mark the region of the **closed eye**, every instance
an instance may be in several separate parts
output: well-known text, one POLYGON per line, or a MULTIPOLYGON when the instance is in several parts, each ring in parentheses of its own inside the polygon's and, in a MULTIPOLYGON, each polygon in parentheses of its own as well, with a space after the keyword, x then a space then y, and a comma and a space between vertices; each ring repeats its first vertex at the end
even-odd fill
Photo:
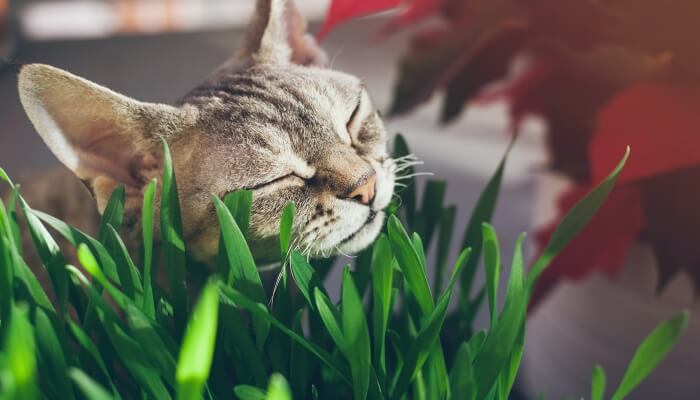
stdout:
POLYGON ((248 190, 252 190, 253 191, 263 189, 270 189, 276 187, 285 186, 295 184, 304 184, 307 180, 303 178, 294 173, 288 174, 266 182, 249 187, 245 188, 248 190))
POLYGON ((361 126, 363 114, 362 116, 363 106, 364 89, 358 94, 356 105, 347 122, 346 127, 348 133, 350 134, 351 140, 355 139, 359 130, 361 126))

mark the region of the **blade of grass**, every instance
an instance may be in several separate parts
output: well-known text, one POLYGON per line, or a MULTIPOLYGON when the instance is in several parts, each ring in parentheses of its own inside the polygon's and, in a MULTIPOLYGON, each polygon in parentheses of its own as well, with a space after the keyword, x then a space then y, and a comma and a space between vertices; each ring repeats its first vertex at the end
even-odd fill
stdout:
POLYGON ((472 363, 475 356, 480 352, 483 345, 485 341, 488 333, 484 330, 479 330, 469 339, 468 343, 470 347, 470 353, 472 356, 472 363))
MULTIPOLYGON (((506 363, 499 376, 498 388, 498 398, 504 400, 508 399, 516 378, 521 362, 525 344, 525 327, 524 321, 513 348, 506 363)), ((511 268, 511 273, 516 275, 514 279, 523 279, 517 275, 522 275, 524 270, 523 245, 526 236, 523 232, 516 240, 511 268)), ((511 290, 507 293, 506 302, 519 301, 513 297, 516 293, 511 290)))
POLYGON ((63 319, 65 314, 69 291, 68 284, 68 275, 65 269, 65 260, 58 245, 48 231, 37 217, 31 213, 31 209, 24 199, 20 196, 18 192, 15 192, 20 203, 25 219, 27 226, 38 254, 44 266, 49 274, 60 312, 59 318, 63 319))
POLYGON ((195 400, 201 398, 203 389, 210 373, 215 345, 217 327, 219 298, 217 289, 218 283, 212 280, 207 283, 194 309, 185 333, 177 365, 176 377, 177 383, 177 398, 183 400, 195 400))
POLYGON ((266 383, 268 374, 264 365, 263 360, 252 338, 253 333, 248 330, 240 312, 232 305, 228 303, 222 303, 220 309, 222 328, 229 345, 231 349, 238 349, 242 357, 240 364, 251 374, 255 384, 261 386, 266 383))
MULTIPOLYGON (((440 297, 437 304, 432 312, 430 313, 415 339, 412 342, 409 349, 404 355, 404 361, 402 367, 397 370, 389 392, 392 399, 397 399, 404 395, 409 385, 430 355, 436 355, 435 347, 439 342, 439 335, 447 314, 447 310, 455 284, 463 269, 467 264, 471 253, 471 249, 465 249, 459 256, 458 261, 445 291, 440 297)), ((444 359, 440 362, 444 363, 444 359)))
POLYGON ((434 305, 427 279, 418 254, 411 241, 406 231, 397 218, 393 216, 389 218, 387 226, 391 247, 411 291, 420 307, 421 311, 424 315, 429 315, 433 309, 434 305))
POLYGON ((68 376, 70 377, 86 398, 93 400, 112 400, 115 398, 109 392, 80 369, 72 368, 68 372, 68 376))
MULTIPOLYGON (((308 351, 296 342, 292 340, 290 358, 290 380, 294 397, 298 399, 307 399, 307 389, 310 383, 311 375, 313 371, 308 351)), ((299 336, 303 336, 302 320, 303 316, 303 309, 299 309, 294 319, 292 328, 299 336)))
MULTIPOLYGON (((225 251, 230 268, 230 274, 227 280, 227 284, 235 288, 256 302, 261 303, 266 301, 266 295, 261 280, 251 253, 243 235, 226 205, 216 196, 211 196, 215 206, 225 247, 225 251)), ((270 324, 262 318, 253 317, 253 321, 257 346, 261 350, 270 330, 270 324)))
POLYGON ((102 356, 93 342, 80 326, 72 321, 68 321, 68 326, 76 341, 80 346, 83 349, 89 354, 98 367, 104 378, 107 380, 111 387, 113 392, 116 393, 116 387, 115 387, 110 373, 106 366, 102 356))
POLYGON ((36 343, 42 362, 41 370, 48 371, 55 371, 58 373, 48 374, 44 377, 53 391, 54 396, 64 399, 74 399, 75 397, 71 384, 67 376, 62 372, 67 370, 67 363, 64 351, 49 318, 43 310, 37 308, 35 316, 35 323, 36 343))
POLYGON ((631 393, 665 358, 687 327, 689 313, 687 310, 677 314, 668 320, 662 323, 653 330, 641 344, 637 349, 625 373, 621 382, 611 398, 613 400, 619 400, 623 399, 631 393))
POLYGON ((12 192, 8 200, 7 207, 7 211, 8 219, 10 223, 8 232, 12 235, 14 242, 18 245, 17 250, 20 256, 24 256, 23 251, 24 250, 21 245, 22 241, 22 237, 20 228, 18 215, 16 211, 16 204, 20 196, 18 187, 14 187, 12 192))
POLYGON ((472 367, 472 356, 470 353, 470 347, 468 343, 464 342, 458 349, 453 368, 450 374, 451 394, 453 399, 474 400, 476 395, 476 386, 474 380, 474 373, 472 367))
POLYGON ((152 282, 153 276, 153 254, 154 218, 154 206, 155 194, 157 186, 157 179, 153 178, 144 191, 144 195, 142 213, 143 259, 144 266, 143 275, 143 288, 144 292, 142 300, 142 309, 149 318, 155 319, 155 308, 153 286, 152 282))
MULTIPOLYGON (((426 267, 426 261, 425 248, 422 240, 419 234, 414 232, 411 236, 411 242, 415 251, 418 256, 419 261, 424 275, 425 275, 427 270, 426 267)), ((426 278, 427 280, 427 275, 426 278)))
POLYGON ((542 253, 534 263, 527 277, 527 285, 528 291, 531 291, 538 278, 544 269, 550 264, 552 260, 585 226, 602 205, 607 198, 608 194, 612 191, 619 175, 624 167, 630 153, 629 146, 625 152, 623 157, 613 171, 600 183, 572 208, 565 216, 555 230, 550 240, 542 253))
POLYGON ((487 223, 483 223, 482 228, 484 263, 486 275, 486 286, 492 327, 495 325, 498 317, 498 298, 500 271, 500 249, 496 233, 492 226, 487 223))
POLYGON ((124 205, 125 199, 125 185, 118 185, 113 191, 103 212, 100 224, 98 237, 100 242, 105 243, 107 232, 107 227, 110 225, 117 230, 120 228, 123 220, 124 205))
POLYGON ((252 203, 252 191, 248 190, 238 190, 225 196, 224 202, 230 211, 243 235, 246 236, 248 233, 252 203))
POLYGON ((32 209, 30 212, 59 233, 75 247, 77 248, 81 243, 85 243, 96 256, 106 275, 118 284, 120 284, 119 277, 116 268, 116 264, 107 250, 101 243, 83 232, 50 215, 40 211, 32 209))
POLYGON ((142 347, 144 351, 144 355, 148 358, 149 362, 156 367, 159 373, 169 385, 175 386, 175 380, 176 362, 174 356, 176 349, 176 345, 173 339, 168 337, 164 329, 157 329, 155 321, 149 320, 147 316, 138 308, 133 304, 128 304, 125 309, 127 322, 133 337, 142 347), (170 345, 165 342, 170 341, 170 345))
MULTIPOLYGON (((86 290, 94 307, 95 314, 117 355, 127 370, 149 395, 159 399, 166 399, 170 398, 168 391, 146 356, 142 346, 129 335, 123 324, 110 305, 108 305, 101 295, 82 273, 76 268, 70 265, 66 268, 78 279, 86 290)), ((86 270, 100 271, 94 259, 85 246, 80 246, 78 256, 86 270)))
MULTIPOLYGON (((247 237, 248 228, 250 219, 250 214, 252 206, 252 192, 248 190, 239 190, 227 194, 223 199, 223 201, 236 222, 243 236, 247 237)), ((220 234, 219 245, 219 249, 217 259, 218 271, 221 276, 226 277, 230 277, 230 270, 231 266, 228 264, 223 236, 220 234)))
POLYGON ((502 369, 498 379, 498 383, 497 398, 503 400, 508 400, 514 384, 521 363, 524 350, 525 340, 525 327, 524 325, 520 328, 520 332, 511 352, 502 369))
MULTIPOLYGON (((521 262, 515 262, 511 271, 506 292, 506 298, 502 313, 496 324, 486 336, 483 343, 477 352, 473 364, 474 373, 477 386, 477 399, 486 398, 493 390, 495 396, 500 372, 509 360, 513 352, 525 318, 528 294, 524 285, 524 274, 521 262)), ((522 235, 518 240, 519 246, 523 239, 522 235)))
POLYGON ((104 273, 100 268, 97 261, 94 256, 90 251, 87 245, 83 244, 78 245, 77 257, 83 267, 94 279, 102 287, 107 290, 107 291, 118 306, 123 310, 127 308, 127 306, 135 304, 133 300, 127 296, 120 290, 110 282, 104 273))
POLYGON ((271 376, 267 391, 266 400, 292 400, 291 392, 290 391, 289 386, 285 378, 281 374, 275 373, 271 376))
MULTIPOLYGON (((9 321, 10 316, 14 305, 14 285, 13 262, 10 253, 10 244, 2 221, 3 217, 4 207, 0 199, 0 292, 3 295, 0 295, 0 321, 9 321)), ((7 324, 0 323, 0 341, 4 339, 7 324)))
POLYGON ((343 332, 338 311, 333 305, 327 295, 318 288, 315 288, 314 292, 317 310, 317 311, 327 330, 337 347, 342 351, 348 347, 343 332))
POLYGON ((188 310, 187 291, 185 281, 186 275, 185 252, 185 244, 183 238, 183 230, 177 188, 176 178, 174 173, 171 155, 166 141, 163 139, 163 163, 162 184, 160 200, 160 236, 167 269, 168 282, 173 310, 175 329, 179 338, 186 326, 188 310))
MULTIPOLYGON (((430 398, 449 398, 450 384, 442 343, 439 337, 433 348, 423 368, 423 372, 428 386, 430 398)), ((471 253, 471 249, 465 249, 459 255, 447 286, 452 290, 457 281, 459 274, 468 261, 471 253)), ((441 324, 440 331, 446 330, 446 315, 441 324)))
POLYGON ((373 304, 372 308, 373 316, 373 363, 377 369, 379 381, 382 387, 386 389, 386 353, 385 346, 386 336, 391 308, 391 296, 393 281, 393 256, 390 245, 389 240, 386 235, 382 234, 376 241, 373 249, 372 262, 372 294, 373 304))
POLYGON ((312 310, 316 310, 316 303, 313 298, 315 289, 318 288, 327 296, 325 289, 320 281, 316 272, 308 262, 306 258, 297 251, 293 251, 291 255, 291 274, 297 285, 297 286, 311 308, 312 310))
POLYGON ((260 388, 248 385, 239 385, 235 386, 233 390, 238 399, 243 400, 266 400, 266 392, 260 388))
MULTIPOLYGON (((16 242, 13 234, 11 225, 13 224, 8 217, 2 202, 0 202, 0 223, 4 225, 4 229, 6 242, 3 246, 9 255, 10 261, 7 266, 12 268, 12 272, 6 274, 7 278, 13 277, 12 282, 21 284, 29 295, 31 301, 53 314, 55 310, 51 302, 33 273, 22 258, 19 248, 21 244, 16 242)), ((14 290, 7 292, 10 293, 14 292, 14 290)))
POLYGON ((603 400, 605 392, 606 386, 606 375, 604 369, 600 365, 596 365, 593 370, 591 384, 591 395, 590 400, 603 400))
POLYGON ((364 400, 367 396, 369 388, 371 361, 371 353, 369 331, 366 318, 363 311, 363 304, 356 287, 352 279, 349 268, 345 267, 342 279, 341 312, 343 335, 347 346, 345 355, 349 362, 353 379, 353 392, 355 400, 364 400))
POLYGON ((36 351, 33 328, 28 319, 28 311, 26 306, 22 305, 18 305, 12 309, 7 336, 3 348, 6 350, 4 363, 8 368, 11 375, 13 398, 22 399, 37 399, 39 394, 36 375, 37 374, 36 351))
POLYGON ((104 241, 108 247, 112 249, 111 253, 116 263, 118 275, 119 275, 122 289, 127 296, 138 304, 143 304, 143 289, 140 275, 136 266, 129 255, 125 245, 114 227, 109 224, 105 228, 105 237, 104 241))
MULTIPOLYGON (((219 285, 219 291, 223 299, 248 310, 255 314, 263 317, 280 330, 312 353, 320 360, 338 374, 346 383, 350 384, 349 374, 347 368, 335 361, 335 359, 323 349, 314 344, 290 329, 273 317, 265 305, 260 303, 256 303, 245 296, 236 290, 227 286, 219 285)), ((315 293, 320 293, 317 289, 315 293)))
POLYGON ((289 248, 293 230, 294 219, 296 211, 296 208, 293 202, 289 202, 283 209, 280 221, 280 232, 279 236, 280 242, 280 259, 282 264, 285 265, 288 259, 289 248))

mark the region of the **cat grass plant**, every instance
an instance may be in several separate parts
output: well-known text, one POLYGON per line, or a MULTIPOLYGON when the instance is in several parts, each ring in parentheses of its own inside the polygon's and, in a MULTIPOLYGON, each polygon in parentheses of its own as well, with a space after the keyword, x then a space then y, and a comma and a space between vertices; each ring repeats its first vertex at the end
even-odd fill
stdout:
MULTIPOLYGON (((385 231, 373 246, 355 258, 354 268, 343 268, 339 302, 331 300, 323 280, 333 260, 308 260, 293 247, 294 204, 287 205, 280 220, 279 259, 283 267, 276 290, 268 293, 246 242, 252 195, 243 191, 212 199, 221 228, 220 256, 216 272, 202 278, 196 301, 190 297, 199 266, 188 265, 172 165, 166 145, 161 186, 153 181, 145 192, 143 210, 143 247, 138 259, 129 254, 117 233, 122 221, 124 189, 116 189, 105 211, 97 239, 27 205, 16 186, 7 204, 0 207, 0 398, 107 399, 356 399, 507 399, 515 381, 525 343, 526 308, 534 283, 555 255, 580 231, 610 193, 625 161, 568 213, 545 251, 526 274, 522 251, 525 235, 518 237, 507 283, 500 283, 502 266, 496 233, 488 223, 498 196, 505 158, 483 192, 460 244, 463 249, 454 265, 447 266, 448 253, 454 241, 455 206, 444 206, 445 183, 428 181, 419 208, 414 181, 401 194, 401 207, 392 207, 385 231), (52 281, 52 301, 23 260, 18 217, 22 216, 52 281), (80 267, 68 265, 48 228, 75 245, 80 267), (487 305, 491 322, 487 329, 475 330, 471 321, 483 305, 487 305), (160 241, 154 243, 154 203, 160 186, 160 241), (485 286, 474 289, 476 270, 482 258, 486 274, 485 286), (158 268, 165 268, 169 279, 166 288, 157 281, 158 268), (431 289, 427 274, 431 262, 436 275, 431 289), (498 306, 499 291, 505 290, 505 304, 498 306), (435 241, 434 259, 425 255, 435 241)), ((662 360, 686 326, 687 313, 681 313, 660 325, 639 347, 621 384, 605 398, 622 399, 662 360)), ((603 399, 606 393, 604 371, 594 368, 591 399, 603 399)), ((395 146, 399 156, 409 153, 400 136, 395 146)), ((5 173, 1 178, 13 185, 5 173)))

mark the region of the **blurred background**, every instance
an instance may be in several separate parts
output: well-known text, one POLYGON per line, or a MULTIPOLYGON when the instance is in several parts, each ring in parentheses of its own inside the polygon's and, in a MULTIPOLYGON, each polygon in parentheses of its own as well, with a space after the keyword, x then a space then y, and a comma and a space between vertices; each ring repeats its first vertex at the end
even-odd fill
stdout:
MULTIPOLYGON (((18 1, 4 4, 5 26, 16 28, 4 35, 5 49, 12 49, 6 59, 16 63, 42 62, 62 68, 135 98, 146 101, 171 102, 195 86, 209 73, 233 53, 253 9, 254 1, 246 0, 182 1, 18 1)), ((475 108, 454 124, 446 128, 440 126, 434 116, 440 101, 436 99, 414 113, 387 121, 388 132, 405 134, 413 151, 425 162, 422 171, 433 173, 436 178, 449 180, 448 202, 460 204, 460 223, 466 223, 469 211, 506 150, 510 137, 506 132, 507 122, 505 105, 475 108)), ((388 109, 396 76, 395 66, 408 43, 408 34, 399 34, 377 41, 376 33, 388 16, 379 16, 356 21, 341 27, 322 43, 335 68, 357 75, 365 81, 377 105, 383 110, 388 109)), ((11 65, 3 69, 0 80, 0 161, 11 176, 19 176, 59 164, 31 127, 20 105, 16 90, 16 69, 11 65)), ((504 203, 496 220, 505 241, 513 243, 517 234, 529 226, 533 179, 535 171, 544 167, 544 152, 538 150, 538 124, 534 122, 510 155, 504 187, 504 203)), ((310 22, 312 31, 317 30, 329 6, 326 0, 299 1, 301 10, 310 22)))
MULTIPOLYGON (((16 64, 39 62, 59 67, 143 101, 172 102, 199 83, 204 77, 232 54, 253 9, 253 0, 74 0, 0 1, 0 56, 5 62, 0 69, 0 165, 15 178, 59 165, 30 124, 20 105, 16 89, 16 64)), ((591 369, 596 363, 605 366, 611 381, 618 381, 637 344, 653 326, 682 307, 692 307, 699 316, 691 282, 677 278, 659 296, 656 291, 658 276, 653 255, 643 254, 648 248, 624 254, 625 263, 615 283, 596 271, 584 281, 560 284, 530 316, 523 377, 519 377, 519 388, 525 398, 533 398, 542 391, 549 399, 587 393, 591 369)), ((439 123, 438 118, 445 94, 438 94, 414 110, 386 120, 389 133, 404 133, 412 150, 425 164, 417 169, 448 182, 446 203, 458 205, 457 231, 466 224, 470 212, 511 141, 511 110, 505 100, 470 106, 447 126, 439 123)), ((509 157, 500 198, 494 219, 506 260, 518 234, 543 226, 557 215, 558 196, 572 185, 570 180, 549 170, 550 153, 546 145, 547 120, 529 116, 520 125, 518 140, 509 157)), ((379 108, 389 110, 398 76, 397 65, 411 45, 412 28, 379 39, 377 34, 394 15, 390 12, 349 21, 338 27, 322 42, 334 68, 362 77, 379 108)), ((637 398, 700 399, 700 385, 696 376, 700 365, 699 324, 691 319, 692 326, 659 372, 642 385, 637 398)), ((329 7, 328 0, 297 0, 300 9, 310 22, 311 31, 318 31, 329 7)), ((485 314, 476 325, 487 326, 485 314)), ((530 260, 537 251, 532 244, 530 260)))

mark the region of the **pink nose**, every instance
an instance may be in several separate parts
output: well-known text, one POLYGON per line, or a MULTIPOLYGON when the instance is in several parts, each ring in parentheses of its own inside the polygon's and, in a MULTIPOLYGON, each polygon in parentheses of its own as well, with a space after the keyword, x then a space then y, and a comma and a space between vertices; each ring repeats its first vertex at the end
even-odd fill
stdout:
POLYGON ((357 187, 349 194, 348 194, 347 198, 355 200, 365 205, 369 205, 375 197, 376 174, 366 179, 362 184, 357 187))

